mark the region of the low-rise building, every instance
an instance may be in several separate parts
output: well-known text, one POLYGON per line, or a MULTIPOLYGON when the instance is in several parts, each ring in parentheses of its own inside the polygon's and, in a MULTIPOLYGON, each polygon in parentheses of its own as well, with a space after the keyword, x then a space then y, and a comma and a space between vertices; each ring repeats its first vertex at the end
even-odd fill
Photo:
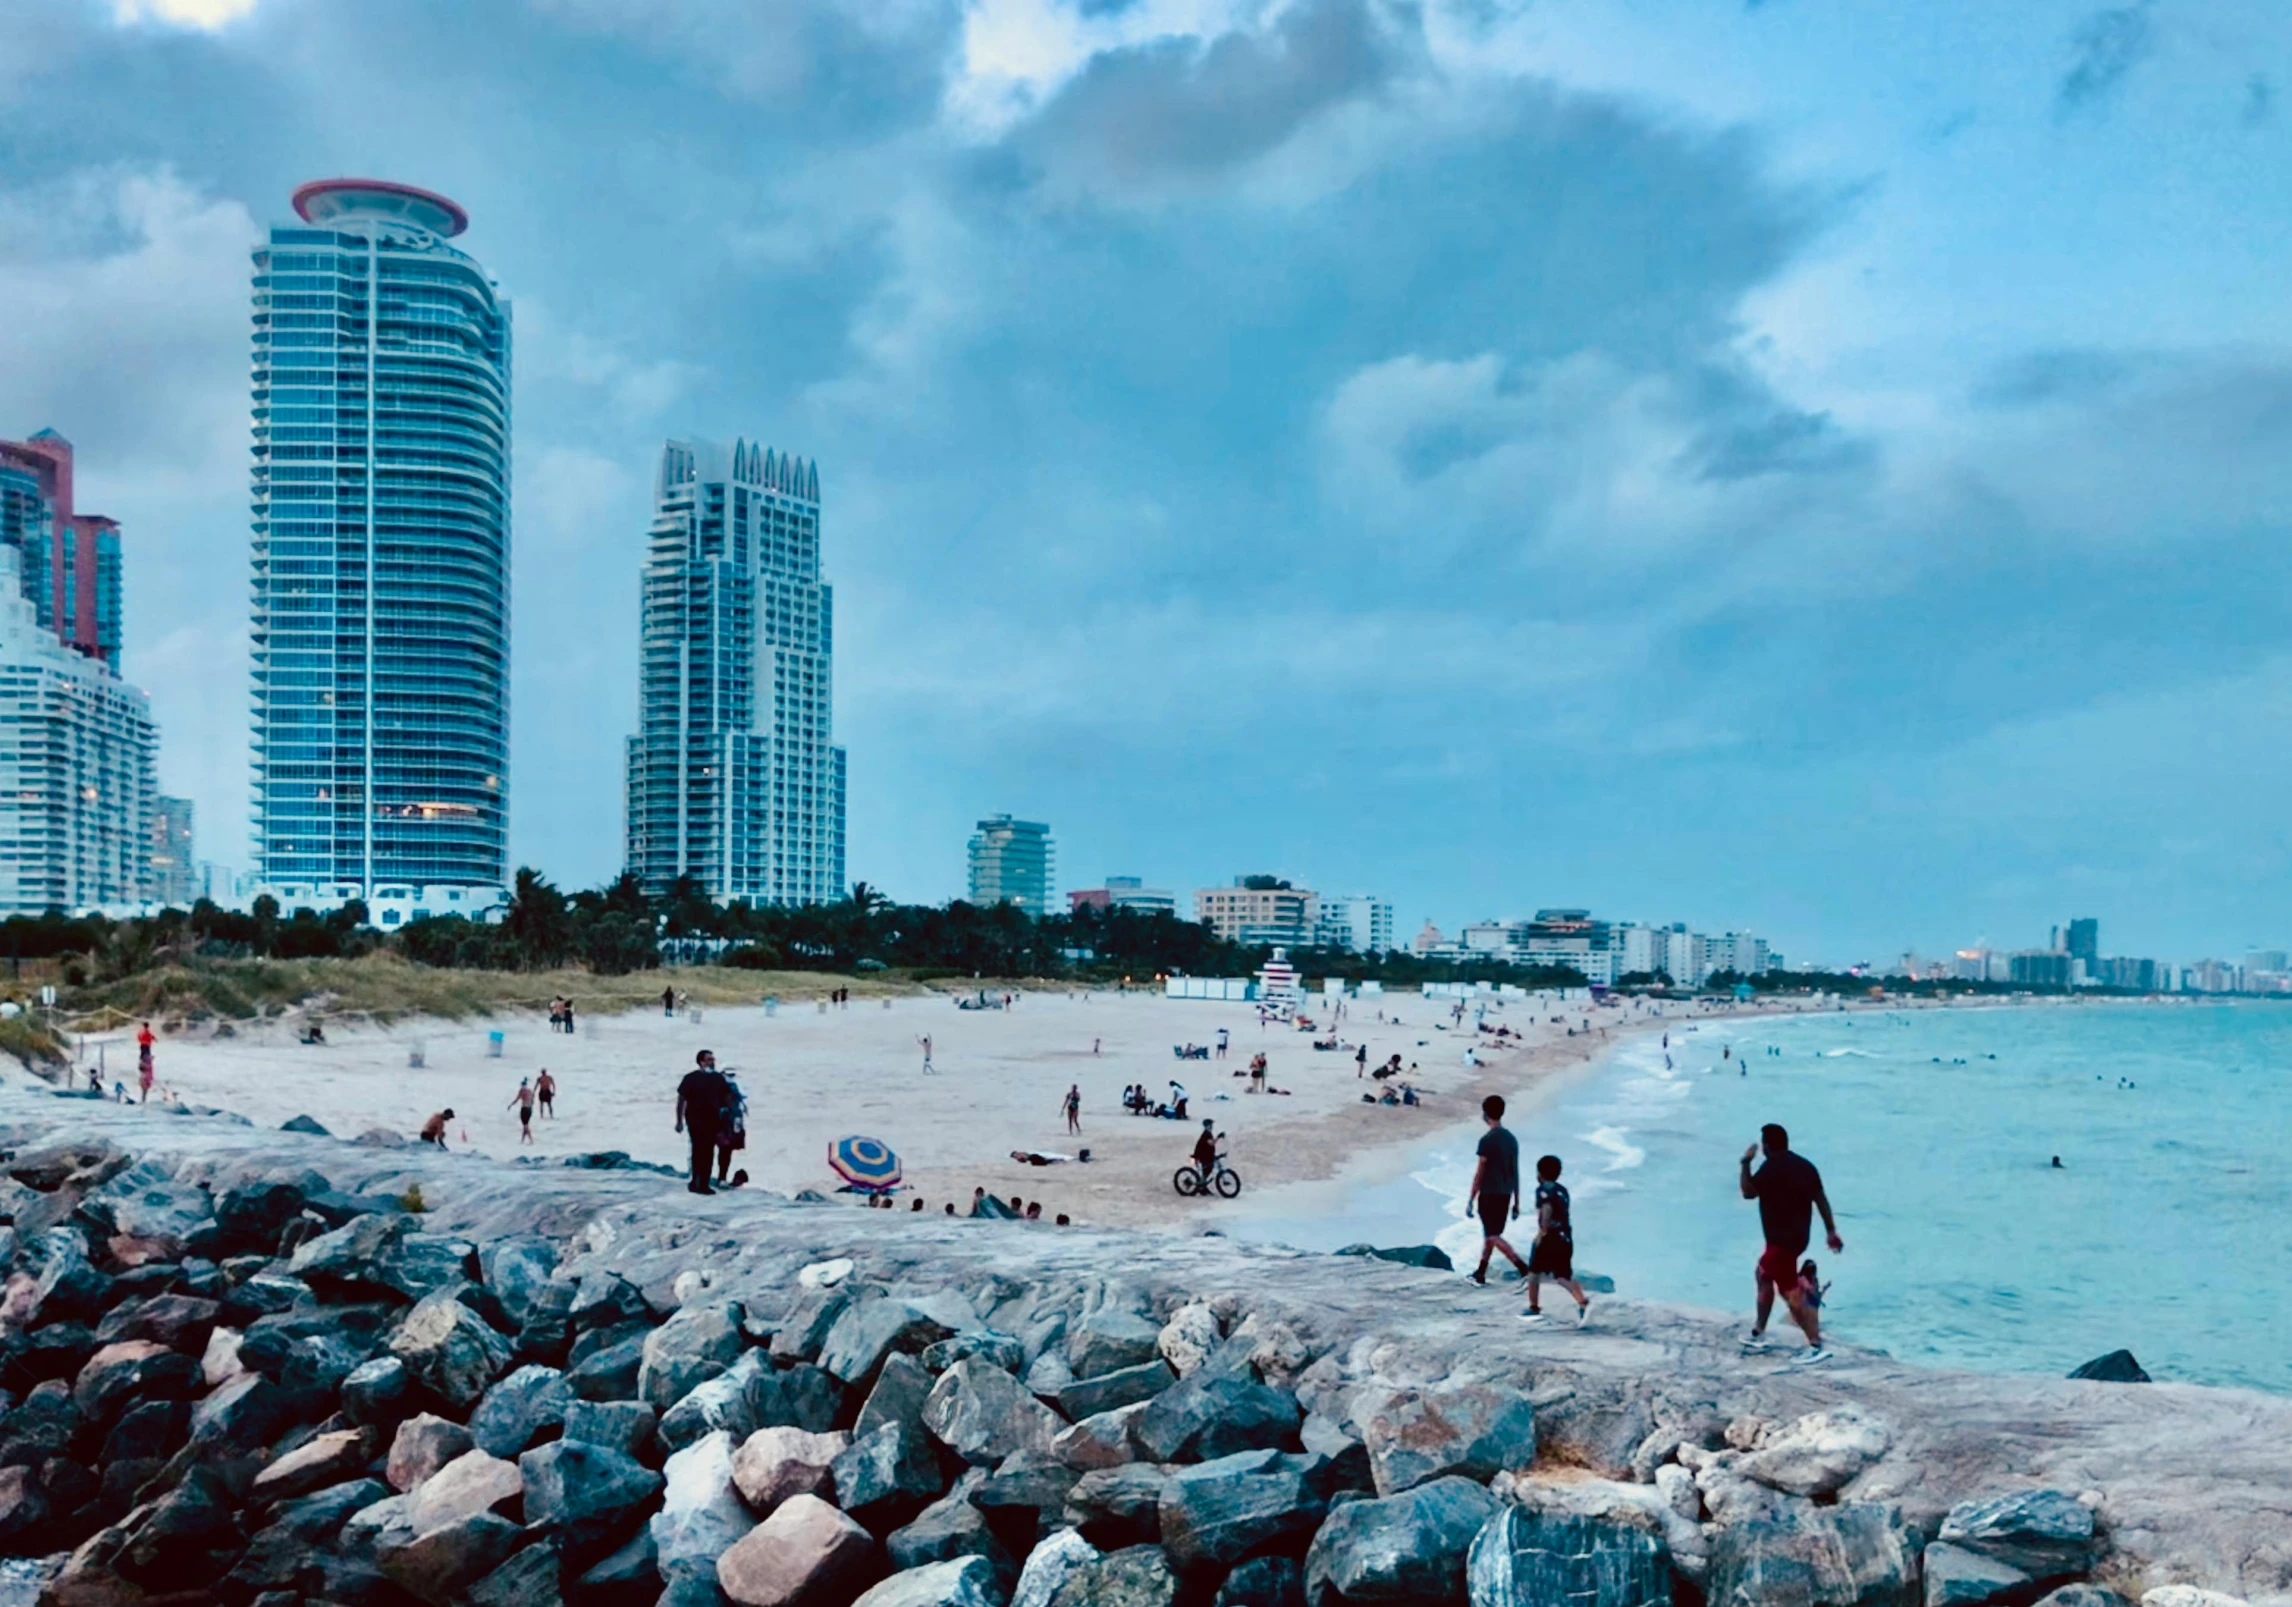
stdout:
POLYGON ((1254 946, 1310 947, 1315 941, 1319 931, 1319 899, 1316 892, 1267 875, 1244 875, 1228 887, 1199 889, 1195 895, 1195 916, 1223 940, 1254 946))
POLYGON ((1102 910, 1126 909, 1142 915, 1176 914, 1176 900, 1171 891, 1143 886, 1142 878, 1127 876, 1107 876, 1101 888, 1069 891, 1068 896, 1070 912, 1077 912, 1086 907, 1102 910))
POLYGON ((1326 896, 1320 900, 1318 946, 1374 955, 1384 955, 1394 947, 1393 909, 1390 903, 1368 894, 1326 896))

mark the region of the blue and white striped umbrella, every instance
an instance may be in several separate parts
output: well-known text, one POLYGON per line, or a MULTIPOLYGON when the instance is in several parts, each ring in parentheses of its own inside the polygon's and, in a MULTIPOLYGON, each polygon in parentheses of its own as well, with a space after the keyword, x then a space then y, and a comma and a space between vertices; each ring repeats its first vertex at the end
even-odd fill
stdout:
POLYGON ((883 1141, 870 1137, 851 1134, 829 1145, 828 1162, 832 1169, 849 1184, 860 1190, 887 1192, 897 1187, 902 1179, 901 1165, 895 1153, 883 1141))

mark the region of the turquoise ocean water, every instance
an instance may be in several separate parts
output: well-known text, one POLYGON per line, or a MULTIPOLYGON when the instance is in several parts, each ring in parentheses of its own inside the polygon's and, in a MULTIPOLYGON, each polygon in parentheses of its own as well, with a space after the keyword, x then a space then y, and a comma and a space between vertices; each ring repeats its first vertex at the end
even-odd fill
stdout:
MULTIPOLYGON (((1757 1210, 1737 1194, 1736 1160, 1764 1121, 1781 1121, 1823 1173, 1848 1249, 1838 1257, 1813 1247, 1831 1283, 1826 1333, 1921 1363, 2056 1375, 2099 1353, 2126 1346, 2156 1378, 2292 1391, 2292 1006, 2245 1004, 2079 1006, 1814 1015, 1718 1023, 1637 1039, 1515 1123, 1524 1157, 1560 1153, 1574 1200, 1578 1268, 1611 1275, 1626 1295, 1750 1313, 1757 1210)), ((1438 1241, 1465 1266, 1479 1239, 1461 1213, 1478 1123, 1433 1137, 1405 1177, 1353 1190, 1334 1210, 1233 1222, 1228 1231, 1312 1249, 1438 1241)))

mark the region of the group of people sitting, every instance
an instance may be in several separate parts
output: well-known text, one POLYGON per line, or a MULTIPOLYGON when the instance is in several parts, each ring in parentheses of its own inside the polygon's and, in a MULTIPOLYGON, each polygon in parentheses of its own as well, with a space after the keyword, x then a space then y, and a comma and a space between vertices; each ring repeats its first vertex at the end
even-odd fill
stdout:
POLYGON ((1173 1045, 1173 1057, 1183 1060, 1208 1060, 1210 1056, 1209 1046, 1189 1043, 1184 1045, 1173 1045))
MULTIPOLYGON (((1268 1057, 1262 1052, 1253 1056, 1246 1071, 1249 1082, 1248 1092, 1273 1094, 1287 1096, 1291 1090, 1268 1086, 1268 1057)), ((1239 1077, 1244 1076, 1245 1072, 1237 1069, 1232 1075, 1239 1077)))
POLYGON ((1361 1097, 1362 1102, 1391 1106, 1417 1106, 1421 1102, 1413 1084, 1403 1083, 1397 1086, 1388 1084, 1379 1095, 1373 1095, 1365 1092, 1361 1097))
POLYGON ((1172 1080, 1169 1085, 1171 1097, 1165 1102, 1157 1102, 1141 1084, 1128 1085, 1124 1090, 1123 1105, 1126 1111, 1135 1116, 1150 1116, 1166 1119, 1185 1119, 1187 1115, 1188 1095, 1182 1084, 1172 1080))

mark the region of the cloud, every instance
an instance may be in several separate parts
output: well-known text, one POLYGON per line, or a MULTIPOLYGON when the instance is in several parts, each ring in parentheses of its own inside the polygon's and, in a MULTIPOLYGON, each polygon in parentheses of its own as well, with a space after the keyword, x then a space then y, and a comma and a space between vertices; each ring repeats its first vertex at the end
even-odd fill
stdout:
POLYGON ((2072 62, 2056 87, 2056 112, 2063 116, 2101 105, 2113 97, 2129 74, 2153 52, 2154 30, 2147 0, 2138 0, 2133 4, 2096 10, 2080 23, 2072 37, 2072 62))
POLYGON ((252 13, 262 0, 111 0, 114 17, 121 25, 132 25, 148 21, 203 30, 216 30, 252 13))

